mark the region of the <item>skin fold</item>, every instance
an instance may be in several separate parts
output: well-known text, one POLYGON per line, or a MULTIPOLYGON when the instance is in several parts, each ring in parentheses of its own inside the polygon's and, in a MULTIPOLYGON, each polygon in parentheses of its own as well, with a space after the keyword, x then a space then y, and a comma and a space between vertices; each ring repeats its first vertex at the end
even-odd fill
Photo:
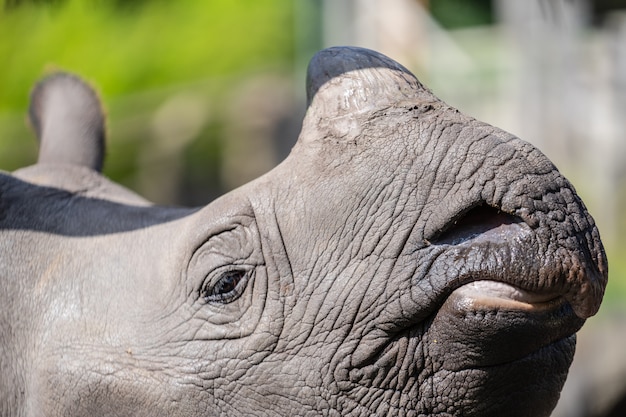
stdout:
POLYGON ((371 416, 549 416, 556 403, 574 353, 576 331, 599 309, 607 280, 607 263, 597 227, 573 187, 538 149, 512 135, 467 116, 439 100, 406 69, 385 56, 366 49, 343 47, 320 51, 310 62, 307 81, 308 108, 297 144, 281 164, 263 176, 199 209, 158 207, 100 175, 104 152, 104 120, 96 94, 78 78, 61 73, 41 81, 32 93, 30 116, 41 144, 38 164, 0 176, 0 416, 371 416))

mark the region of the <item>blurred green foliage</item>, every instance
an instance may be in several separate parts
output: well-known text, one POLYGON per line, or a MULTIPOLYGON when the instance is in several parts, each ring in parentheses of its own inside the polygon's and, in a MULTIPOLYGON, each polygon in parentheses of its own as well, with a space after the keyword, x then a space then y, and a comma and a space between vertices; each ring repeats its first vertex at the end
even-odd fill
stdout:
POLYGON ((187 93, 206 98, 207 121, 186 148, 170 157, 186 168, 179 175, 181 194, 164 197, 157 202, 186 204, 205 202, 222 193, 220 167, 222 145, 225 140, 222 119, 228 93, 249 77, 265 72, 289 74, 294 64, 293 4, 292 0, 241 0, 237 1, 163 0, 0 0, 0 144, 0 169, 11 171, 34 162, 36 155, 36 143, 24 122, 30 91, 36 81, 49 72, 64 70, 78 74, 99 90, 108 115, 108 148, 104 174, 150 198, 154 196, 142 189, 141 164, 160 164, 166 167, 173 162, 160 159, 149 161, 145 157, 155 145, 154 121, 158 109, 174 97, 187 93))
POLYGON ((25 109, 27 102, 27 92, 43 70, 66 69, 77 73, 96 84, 105 97, 126 94, 172 83, 236 73, 271 63, 285 64, 290 62, 292 53, 291 0, 196 1, 192 0, 130 2, 135 7, 123 7, 124 2, 88 0, 67 0, 62 2, 42 3, 24 2, 21 6, 5 8, 0 17, 0 111, 25 109))
POLYGON ((446 29, 456 29, 466 27, 481 25, 494 24, 492 0, 432 0, 429 3, 431 15, 446 29))

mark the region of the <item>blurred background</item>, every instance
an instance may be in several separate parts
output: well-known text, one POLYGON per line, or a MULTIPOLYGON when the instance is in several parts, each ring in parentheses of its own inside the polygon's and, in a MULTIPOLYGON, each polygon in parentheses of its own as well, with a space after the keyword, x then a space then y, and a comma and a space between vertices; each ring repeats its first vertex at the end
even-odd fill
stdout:
POLYGON ((242 0, 238 1, 94 0, 0 0, 0 166, 8 172, 36 161, 37 144, 25 121, 29 90, 41 76, 60 69, 78 73, 98 89, 108 113, 108 154, 104 174, 160 204, 201 205, 269 170, 286 156, 298 135, 305 108, 304 77, 308 61, 317 50, 332 45, 360 45, 381 51, 411 69, 437 96, 466 113, 511 132, 539 147, 575 185, 599 226, 609 256, 610 279, 603 309, 580 333, 576 359, 555 417, 626 416, 626 138, 626 0, 242 0))

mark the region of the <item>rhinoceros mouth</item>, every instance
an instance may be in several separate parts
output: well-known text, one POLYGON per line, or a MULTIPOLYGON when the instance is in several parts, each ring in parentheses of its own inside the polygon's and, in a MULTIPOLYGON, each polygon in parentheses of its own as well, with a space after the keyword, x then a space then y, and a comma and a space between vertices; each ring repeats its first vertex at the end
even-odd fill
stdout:
MULTIPOLYGON (((585 285, 592 282, 583 269, 580 252, 563 250, 546 250, 546 246, 554 244, 552 238, 533 228, 517 216, 484 205, 475 207, 458 216, 435 238, 430 241, 434 259, 426 274, 433 285, 431 303, 433 307, 426 321, 423 316, 412 323, 404 321, 404 327, 396 329, 387 347, 381 347, 378 353, 385 352, 400 340, 427 338, 433 342, 426 348, 432 358, 441 353, 440 360, 448 370, 456 370, 495 366, 516 362, 543 350, 550 351, 552 346, 558 351, 559 342, 568 339, 578 331, 596 302, 592 291, 584 294, 585 285)), ((383 353, 377 357, 389 356, 383 353)))
POLYGON ((452 292, 435 314, 428 331, 434 346, 431 352, 435 355, 441 349, 441 359, 449 370, 456 370, 479 367, 489 367, 503 365, 518 361, 552 345, 556 347, 558 343, 574 335, 585 321, 576 315, 571 305, 565 297, 553 292, 532 292, 505 283, 486 280, 479 280, 462 286, 452 292), (459 348, 451 353, 449 349, 451 345, 459 348))
POLYGON ((476 400, 491 395, 491 390, 515 393, 521 385, 542 387, 544 394, 557 393, 561 387, 568 367, 572 359, 576 333, 585 321, 574 313, 569 302, 561 295, 535 293, 499 282, 479 280, 463 285, 449 295, 443 304, 428 319, 397 332, 361 358, 352 357, 347 376, 351 384, 377 389, 392 390, 419 397, 416 393, 411 394, 415 388, 415 381, 443 378, 451 381, 467 377, 468 373, 477 373, 476 400), (542 382, 546 367, 555 372, 542 382), (522 374, 531 375, 526 379, 515 379, 522 374), (503 381, 496 383, 502 375, 508 375, 503 381))
POLYGON ((450 276, 450 268, 446 271, 445 288, 441 294, 442 299, 456 291, 465 299, 477 305, 481 302, 488 304, 494 303, 504 308, 518 308, 526 310, 548 307, 549 302, 561 297, 569 303, 577 316, 584 319, 594 314, 598 310, 601 291, 601 282, 594 270, 589 269, 590 260, 582 247, 578 249, 560 247, 554 236, 549 237, 550 231, 537 231, 519 217, 486 205, 479 205, 458 216, 435 238, 431 240, 432 245, 442 250, 439 258, 456 265, 457 271, 456 276, 450 276))
MULTIPOLYGON (((576 333, 585 321, 574 313, 569 302, 561 295, 535 293, 499 282, 478 280, 462 286, 450 294, 442 305, 428 319, 395 333, 359 361, 353 356, 346 376, 351 384, 375 389, 392 390, 405 393, 410 397, 420 398, 421 394, 413 392, 416 381, 447 379, 451 386, 472 374, 476 381, 475 391, 471 395, 477 401, 488 398, 494 391, 516 393, 521 384, 527 387, 536 386, 546 394, 556 394, 561 388, 568 367, 572 359, 576 333), (554 373, 546 377, 545 370, 548 366, 554 373), (508 376, 500 381, 503 374, 508 376)), ((448 393, 453 398, 456 393, 448 393)))
POLYGON ((409 357, 414 350, 416 361, 421 351, 426 350, 430 356, 440 350, 442 360, 452 369, 495 366, 520 360, 573 335, 582 325, 594 301, 592 292, 581 296, 581 290, 589 279, 573 271, 581 268, 577 253, 567 252, 560 258, 541 249, 545 242, 540 240, 536 231, 520 218, 486 206, 479 206, 458 217, 437 237, 430 240, 431 260, 423 275, 419 275, 415 280, 426 281, 433 285, 425 292, 418 286, 402 300, 402 309, 389 311, 401 311, 401 317, 387 316, 381 327, 372 332, 373 336, 361 342, 351 357, 350 368, 361 370, 387 368, 399 357, 409 357), (434 341, 429 347, 407 347, 425 339, 434 341))
POLYGON ((562 295, 557 292, 550 291, 542 292, 529 291, 500 281, 482 280, 471 282, 460 287, 453 291, 450 297, 454 299, 459 308, 477 311, 483 309, 515 310, 524 311, 530 313, 549 310, 557 307, 565 301, 562 295))
POLYGON ((580 329, 595 301, 592 293, 582 294, 590 278, 584 276, 580 252, 560 250, 546 250, 546 241, 552 241, 519 218, 488 207, 480 207, 463 216, 434 243, 444 250, 439 257, 443 266, 435 265, 430 273, 445 278, 439 293, 440 301, 427 331, 436 342, 431 352, 435 357, 439 351, 447 369, 453 370, 509 364, 530 356, 541 350, 550 351, 549 345, 558 350, 559 342, 567 339, 580 329), (450 354, 450 345, 458 347, 450 354), (445 266, 446 262, 454 264, 452 268, 445 266))

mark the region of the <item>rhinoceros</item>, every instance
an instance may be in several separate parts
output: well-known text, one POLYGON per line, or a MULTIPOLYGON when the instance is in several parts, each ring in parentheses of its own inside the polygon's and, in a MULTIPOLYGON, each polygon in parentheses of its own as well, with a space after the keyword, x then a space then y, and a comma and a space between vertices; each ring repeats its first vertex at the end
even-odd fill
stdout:
POLYGON ((58 73, 43 80, 33 89, 29 114, 40 143, 39 160, 35 165, 0 175, 0 413, 4 416, 431 416, 548 416, 556 403, 574 353, 576 332, 599 308, 607 281, 607 261, 596 225, 570 183, 538 149, 508 133, 471 118, 439 100, 403 66, 374 51, 350 47, 324 49, 312 58, 307 75, 307 109, 300 136, 288 157, 270 172, 200 208, 158 207, 102 176, 105 120, 96 93, 76 76, 58 73))

